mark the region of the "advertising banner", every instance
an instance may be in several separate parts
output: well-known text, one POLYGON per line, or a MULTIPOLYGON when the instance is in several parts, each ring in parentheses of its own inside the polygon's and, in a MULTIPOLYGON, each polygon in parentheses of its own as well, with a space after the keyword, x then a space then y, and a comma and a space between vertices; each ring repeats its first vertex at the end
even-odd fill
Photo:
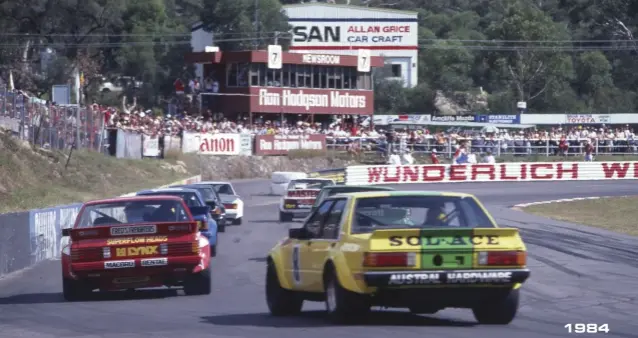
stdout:
POLYGON ((59 207, 43 209, 31 210, 29 218, 29 225, 31 236, 31 250, 32 262, 35 263, 48 259, 59 258, 61 248, 67 239, 61 237, 61 229, 72 227, 82 204, 74 204, 59 207))
POLYGON ((520 124, 520 115, 514 114, 497 114, 495 115, 478 115, 474 118, 476 122, 481 122, 493 124, 520 124))
POLYGON ((409 46, 417 50, 418 40, 418 24, 417 19, 410 19, 402 18, 395 21, 381 21, 377 18, 357 18, 353 20, 323 18, 319 20, 314 20, 310 18, 296 18, 294 14, 289 16, 289 22, 293 27, 292 31, 293 37, 291 43, 290 50, 313 50, 356 49, 360 48, 373 49, 390 46, 404 49, 409 46))
POLYGON ((373 91, 365 90, 341 90, 317 89, 273 88, 250 87, 250 108, 252 112, 275 113, 299 113, 303 114, 308 113, 331 114, 364 114, 368 115, 373 113, 373 91))
POLYGON ((249 134, 210 134, 191 132, 185 132, 183 136, 182 148, 182 152, 187 153, 197 153, 203 155, 252 155, 252 136, 249 134))
POLYGON ((326 136, 321 134, 314 134, 310 135, 255 135, 254 150, 255 155, 287 155, 290 150, 326 150, 326 136))
POLYGON ((475 116, 473 115, 464 115, 462 116, 431 116, 431 121, 434 122, 475 122, 475 116))
POLYGON ((387 125, 393 122, 427 122, 431 121, 431 115, 427 114, 407 114, 403 115, 373 115, 373 121, 374 125, 387 125))
POLYGON ((566 117, 565 124, 612 124, 612 115, 592 114, 567 114, 566 117))
POLYGON ((142 156, 145 157, 159 157, 160 155, 159 138, 157 137, 153 137, 145 135, 143 135, 142 152, 142 156))

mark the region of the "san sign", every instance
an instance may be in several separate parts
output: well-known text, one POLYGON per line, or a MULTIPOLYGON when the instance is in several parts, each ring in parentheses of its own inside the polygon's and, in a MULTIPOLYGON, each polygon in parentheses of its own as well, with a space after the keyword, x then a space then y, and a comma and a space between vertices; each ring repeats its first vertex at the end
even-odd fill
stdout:
POLYGON ((417 21, 380 22, 371 20, 369 21, 352 22, 306 21, 291 20, 293 37, 291 49, 303 50, 304 49, 328 50, 340 47, 348 48, 357 47, 371 47, 370 49, 382 47, 412 47, 417 48, 418 42, 418 25, 417 21))

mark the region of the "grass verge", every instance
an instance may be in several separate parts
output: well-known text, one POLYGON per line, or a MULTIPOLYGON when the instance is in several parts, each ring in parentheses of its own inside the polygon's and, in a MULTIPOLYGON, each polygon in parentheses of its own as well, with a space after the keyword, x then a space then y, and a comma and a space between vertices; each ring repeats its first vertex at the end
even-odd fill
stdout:
POLYGON ((537 205, 530 206, 523 209, 526 212, 563 221, 587 225, 621 233, 638 236, 638 208, 635 207, 638 203, 638 196, 633 197, 620 197, 604 198, 592 200, 585 200, 537 205))
POLYGON ((150 159, 144 160, 132 160, 118 159, 98 153, 85 151, 74 151, 67 169, 65 169, 68 152, 49 151, 40 149, 33 149, 25 142, 15 139, 7 133, 0 131, 0 213, 11 212, 86 201, 91 199, 111 197, 142 189, 160 186, 193 175, 184 166, 174 165, 168 162, 150 159))

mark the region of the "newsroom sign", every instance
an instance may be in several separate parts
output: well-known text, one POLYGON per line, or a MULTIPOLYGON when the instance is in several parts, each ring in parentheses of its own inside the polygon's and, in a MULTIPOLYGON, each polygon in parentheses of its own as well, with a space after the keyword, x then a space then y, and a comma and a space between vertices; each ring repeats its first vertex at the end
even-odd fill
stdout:
POLYGON ((315 150, 319 151, 326 150, 326 136, 319 134, 314 134, 310 135, 256 135, 254 139, 254 155, 287 155, 292 150, 315 150))
POLYGON ((300 113, 305 114, 310 113, 333 114, 372 114, 373 108, 373 91, 360 91, 317 89, 293 89, 271 88, 251 88, 251 109, 253 112, 288 113, 300 113))

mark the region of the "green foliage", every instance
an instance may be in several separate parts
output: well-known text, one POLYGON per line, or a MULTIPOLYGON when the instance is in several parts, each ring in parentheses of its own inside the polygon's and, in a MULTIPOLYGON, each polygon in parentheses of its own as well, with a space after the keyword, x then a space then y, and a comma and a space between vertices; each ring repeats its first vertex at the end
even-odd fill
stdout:
MULTIPOLYGON (((419 86, 408 89, 394 79, 387 79, 387 70, 377 71, 375 78, 375 107, 378 112, 434 112, 438 93, 450 97, 479 92, 479 88, 488 93, 486 98, 489 111, 505 113, 514 111, 518 100, 527 101, 530 112, 633 112, 638 106, 638 60, 634 35, 638 27, 638 7, 631 0, 602 0, 598 1, 548 0, 533 2, 522 0, 351 0, 350 4, 419 12, 419 86), (615 45, 626 49, 621 51, 602 50, 591 44, 566 43, 569 40, 616 40, 615 45)), ((184 65, 183 56, 190 48, 190 29, 193 22, 202 21, 222 50, 262 49, 276 40, 287 48, 289 27, 281 5, 301 3, 296 0, 33 0, 29 1, 2 1, 0 8, 0 28, 5 34, 0 45, 0 74, 6 80, 11 69, 17 86, 43 95, 48 92, 53 84, 71 83, 74 70, 81 70, 87 79, 84 89, 89 102, 117 103, 123 94, 138 97, 138 102, 146 108, 156 106, 172 93, 174 79, 192 77, 192 69, 184 65), (128 83, 123 93, 97 93, 103 76, 108 79, 126 76, 142 83, 138 86, 128 83)), ((347 0, 338 0, 337 4, 347 4, 347 0)))

